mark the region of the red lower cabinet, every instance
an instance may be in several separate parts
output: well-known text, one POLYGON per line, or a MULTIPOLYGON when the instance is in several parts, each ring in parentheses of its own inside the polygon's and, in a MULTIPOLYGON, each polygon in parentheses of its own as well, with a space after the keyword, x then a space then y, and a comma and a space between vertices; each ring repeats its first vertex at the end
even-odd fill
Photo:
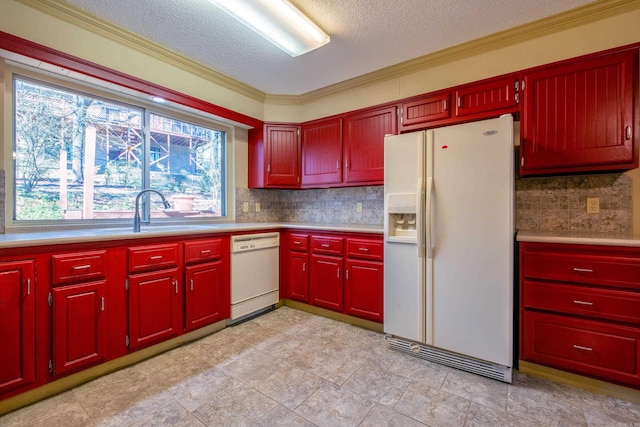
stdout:
POLYGON ((290 251, 288 260, 289 264, 289 276, 288 280, 289 286, 288 292, 288 297, 295 300, 307 303, 309 300, 309 254, 307 253, 290 251))
POLYGON ((344 312, 347 314, 379 322, 383 322, 383 267, 381 262, 348 259, 345 263, 344 312))
POLYGON ((129 349, 134 350, 172 338, 182 333, 182 299, 181 282, 179 278, 178 268, 129 276, 129 349))
POLYGON ((341 312, 343 308, 343 281, 342 277, 343 265, 343 259, 339 257, 311 254, 311 270, 309 291, 310 289, 310 303, 317 306, 341 312))
POLYGON ((230 298, 228 293, 229 285, 225 286, 224 275, 223 262, 219 260, 214 262, 185 267, 186 286, 185 299, 185 330, 191 331, 201 327, 229 317, 230 303, 230 298))
POLYGON ((0 341, 2 350, 0 352, 0 396, 10 392, 14 393, 36 381, 35 365, 35 273, 34 260, 6 262, 0 263, 0 341))
POLYGON ((525 339, 523 359, 576 372, 638 386, 640 382, 638 359, 640 347, 640 329, 631 327, 543 313, 527 312, 524 316, 525 339))
POLYGON ((106 338, 105 289, 106 285, 104 281, 100 281, 67 286, 57 287, 52 290, 53 346, 53 375, 63 375, 103 362, 106 354, 106 338))
POLYGON ((640 389, 640 277, 637 273, 640 268, 640 248, 635 248, 523 242, 520 246, 520 356, 522 360, 634 387, 640 389))

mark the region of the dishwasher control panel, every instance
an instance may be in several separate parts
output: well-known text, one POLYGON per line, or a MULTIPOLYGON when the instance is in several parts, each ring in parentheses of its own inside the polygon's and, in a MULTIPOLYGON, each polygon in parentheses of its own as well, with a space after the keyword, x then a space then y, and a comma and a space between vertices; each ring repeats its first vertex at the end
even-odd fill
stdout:
POLYGON ((239 252, 266 248, 279 247, 279 239, 280 233, 276 232, 271 233, 262 233, 231 236, 231 252, 239 252))

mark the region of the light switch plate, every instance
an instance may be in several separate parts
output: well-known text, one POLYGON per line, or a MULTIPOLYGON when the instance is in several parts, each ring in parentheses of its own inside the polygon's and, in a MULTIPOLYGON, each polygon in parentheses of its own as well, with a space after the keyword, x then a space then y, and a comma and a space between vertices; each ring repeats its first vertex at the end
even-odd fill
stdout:
POLYGON ((586 209, 587 213, 594 214, 596 214, 600 212, 599 203, 599 198, 587 198, 586 201, 586 209))
POLYGON ((256 202, 255 205, 255 210, 256 212, 260 212, 261 208, 260 203, 256 202))
POLYGON ((363 204, 360 202, 358 202, 356 206, 356 212, 358 213, 362 213, 363 209, 363 204))
POLYGON ((248 212, 249 210, 249 204, 248 202, 244 202, 243 205, 243 212, 248 212))

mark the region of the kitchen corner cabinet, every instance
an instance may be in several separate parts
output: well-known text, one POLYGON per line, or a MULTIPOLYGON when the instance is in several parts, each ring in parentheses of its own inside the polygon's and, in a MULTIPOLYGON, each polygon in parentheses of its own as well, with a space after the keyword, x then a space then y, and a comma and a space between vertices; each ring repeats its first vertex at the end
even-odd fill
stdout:
POLYGON ((106 361, 107 336, 106 325, 106 272, 107 266, 105 250, 52 254, 52 290, 49 300, 52 312, 52 342, 53 346, 51 372, 54 376, 64 375, 106 361))
POLYGON ((229 249, 229 237, 220 238, 202 239, 184 242, 185 260, 185 330, 190 331, 215 322, 230 317, 229 261, 228 257, 229 249))
POLYGON ((638 49, 606 54, 585 59, 566 62, 525 73, 523 79, 523 111, 521 133, 520 174, 525 175, 630 169, 638 166, 637 128, 638 122, 638 49))
POLYGON ((381 323, 383 323, 383 244, 381 240, 346 238, 346 245, 347 258, 345 262, 344 307, 344 313, 381 323))
POLYGON ((520 247, 520 356, 522 360, 634 387, 640 387, 640 289, 640 248, 535 243, 523 242, 520 247))
POLYGON ((342 136, 342 118, 332 118, 331 119, 321 120, 301 124, 302 166, 302 186, 316 186, 334 184, 340 184, 342 180, 342 149, 343 145, 342 136))
POLYGON ((182 280, 178 263, 180 259, 179 248, 179 243, 174 243, 134 246, 128 248, 128 256, 129 274, 128 280, 129 304, 129 349, 134 350, 172 338, 181 334, 183 329, 183 301, 182 280))
POLYGON ((384 138, 386 134, 398 134, 398 110, 396 105, 367 110, 348 115, 344 119, 343 152, 343 159, 344 165, 343 180, 345 184, 364 183, 369 185, 382 184, 384 179, 384 138))
POLYGON ((300 186, 300 158, 301 154, 300 141, 300 126, 288 124, 271 124, 267 123, 261 128, 257 128, 249 130, 249 188, 296 188, 300 186))
POLYGON ((35 344, 36 340, 35 325, 35 262, 31 260, 0 262, 0 342, 2 346, 0 353, 0 395, 21 389, 28 386, 36 381, 35 344))

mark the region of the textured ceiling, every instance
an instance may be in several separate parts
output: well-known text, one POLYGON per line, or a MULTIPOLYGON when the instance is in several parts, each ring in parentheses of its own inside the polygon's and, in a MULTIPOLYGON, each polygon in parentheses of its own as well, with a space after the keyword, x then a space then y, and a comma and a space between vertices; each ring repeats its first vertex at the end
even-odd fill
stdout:
POLYGON ((218 9, 206 0, 66 0, 68 4, 161 45, 267 94, 299 95, 510 28, 537 20, 593 2, 589 0, 290 0, 330 35, 332 41, 328 45, 296 58, 291 57, 218 9))

